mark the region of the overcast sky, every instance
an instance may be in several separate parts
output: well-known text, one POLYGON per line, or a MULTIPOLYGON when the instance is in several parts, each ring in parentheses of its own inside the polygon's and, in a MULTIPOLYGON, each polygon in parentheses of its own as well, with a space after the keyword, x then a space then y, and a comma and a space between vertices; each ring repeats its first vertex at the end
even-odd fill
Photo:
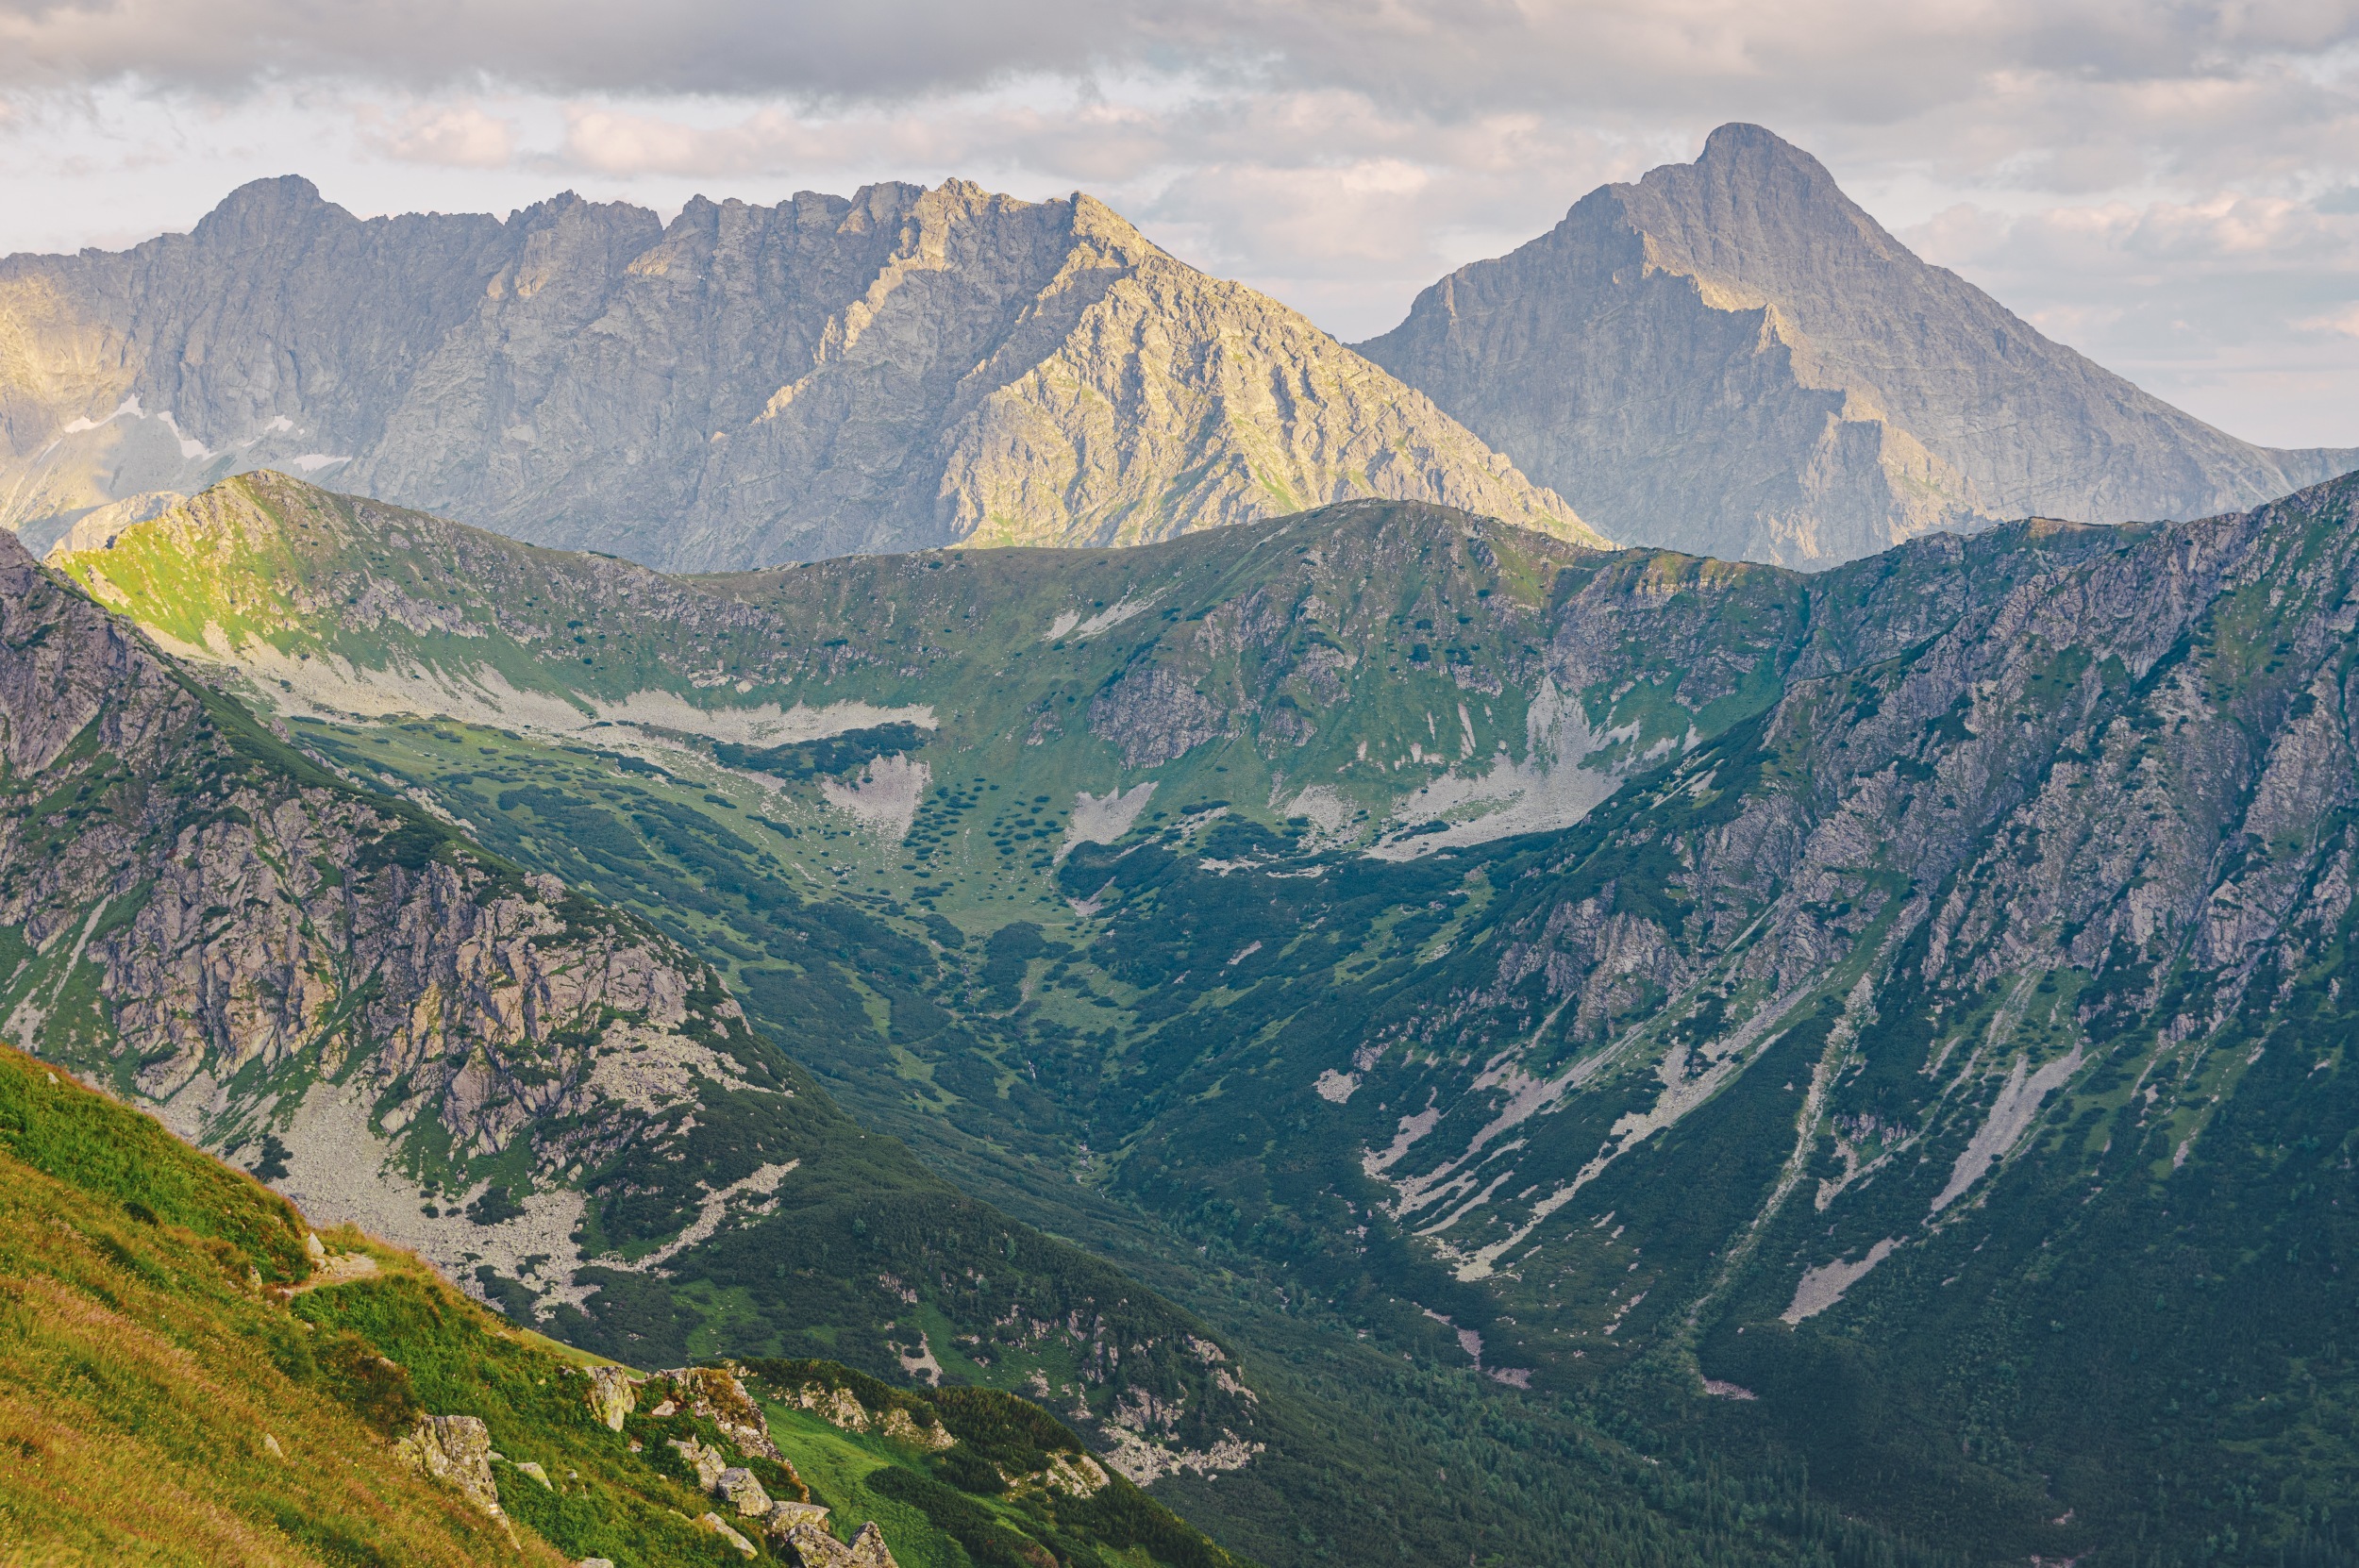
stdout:
POLYGON ((191 225, 238 182, 293 171, 354 211, 509 210, 563 189, 674 210, 693 192, 774 202, 796 191, 960 175, 1026 197, 1091 190, 1188 261, 1268 290, 1348 342, 1386 329, 1443 271, 1531 238, 1594 185, 1694 155, 1714 125, 1759 121, 1820 156, 1853 195, 1927 257, 1954 268, 2058 338, 2239 436, 2277 444, 2359 444, 2359 0, 890 0, 616 4, 611 0, 0 0, 0 252, 119 245, 191 225))

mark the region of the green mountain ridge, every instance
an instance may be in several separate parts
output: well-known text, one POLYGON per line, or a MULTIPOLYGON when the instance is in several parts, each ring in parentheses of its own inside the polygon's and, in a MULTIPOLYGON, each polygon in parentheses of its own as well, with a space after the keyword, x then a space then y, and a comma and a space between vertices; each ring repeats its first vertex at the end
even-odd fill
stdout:
MULTIPOLYGON (((2209 522, 2100 528, 2037 522, 1927 539, 1815 575, 1647 551, 1594 553, 1444 509, 1361 504, 1133 550, 863 558, 730 578, 667 579, 258 477, 59 564, 278 710, 323 764, 415 790, 510 857, 596 891, 715 962, 748 1012, 854 1109, 973 1192, 1105 1254, 1218 1324, 1313 1410, 1466 1411, 1446 1443, 1515 1486, 1563 1487, 1620 1442, 1665 1468, 1646 1506, 1676 1532, 1727 1514, 1754 1536, 1677 1549, 2164 1563, 2349 1560, 2349 1114, 2345 1090, 2354 813, 2352 480, 2209 522), (811 944, 823 913, 844 910, 926 944, 916 964, 811 944), (745 890, 784 877, 804 905, 762 908, 745 890)), ((1536 1561, 1609 1549, 1571 1515, 1529 1507, 1475 1517, 1536 1561)), ((1157 1493, 1211 1523, 1282 1465, 1166 1476, 1157 1493)))
POLYGON ((0 542, 0 714, 8 719, 0 892, 8 919, 0 1013, 18 1041, 155 1112, 187 1139, 262 1171, 329 1223, 366 1222, 513 1312, 618 1357, 671 1361, 721 1349, 768 1355, 827 1352, 881 1368, 970 1366, 952 1339, 988 1354, 1001 1379, 1053 1389, 1107 1419, 1145 1401, 1157 1416, 1121 1428, 1131 1450, 1159 1456, 1250 1442, 1254 1402, 1203 1326, 1100 1263, 962 1197, 889 1139, 869 1137, 748 1021, 711 970, 644 924, 479 848, 417 806, 338 780, 147 648, 109 616, 0 542))
MULTIPOLYGON (((1412 1552, 1692 1562, 1806 1560, 1818 1542, 1876 1543, 1783 1474, 1739 1484, 1658 1464, 1578 1409, 1501 1409, 1450 1369, 1400 1361, 1388 1346, 1321 1343, 1257 1312, 1250 1281, 1199 1269, 1174 1274, 1165 1233, 1108 1226, 1129 1212, 1061 1177, 1079 1209, 1002 1179, 994 1188, 1125 1261, 1196 1289, 1216 1322, 939 1181, 891 1139, 863 1134, 772 1041, 780 1026, 838 1066, 880 1060, 860 1032, 963 981, 958 928, 832 895, 756 850, 734 809, 628 751, 435 719, 353 727, 257 718, 21 555, 7 566, 0 692, 20 752, 10 760, 7 910, 19 933, 7 995, 25 1043, 301 1195, 326 1219, 350 1202, 514 1319, 644 1365, 711 1356, 824 1356, 905 1384, 994 1385, 1045 1400, 1085 1431, 1098 1455, 1232 1545, 1281 1562, 1412 1552), (519 799, 473 803, 481 848, 410 770, 426 757, 464 762, 469 781, 519 799), (604 906, 510 853, 546 846, 646 914, 604 906), (695 953, 713 953, 755 1007, 747 1015, 695 953), (568 1014, 579 984, 634 987, 568 1014), (256 1018, 253 998, 293 997, 301 1009, 256 1018), (1263 1332, 1242 1361, 1231 1315, 1263 1332), (1716 1514, 1741 1496, 1748 1510, 1733 1534, 1716 1514)), ((359 583, 321 603, 423 618, 427 601, 359 583)), ((586 562, 588 579, 641 593, 660 580, 616 562, 586 562)), ((274 502, 306 501, 293 531, 342 504, 288 483, 274 502)), ((142 544, 128 535, 105 556, 126 574, 142 544)), ((402 560, 414 537, 387 535, 379 560, 402 560)), ((255 498, 243 480, 211 499, 255 498)))

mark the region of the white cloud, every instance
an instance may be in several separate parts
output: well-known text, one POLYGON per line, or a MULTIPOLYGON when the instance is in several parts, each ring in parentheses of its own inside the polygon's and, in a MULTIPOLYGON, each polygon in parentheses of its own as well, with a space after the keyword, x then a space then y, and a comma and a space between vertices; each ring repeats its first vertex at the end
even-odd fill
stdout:
POLYGON ((496 169, 510 163, 518 147, 518 125, 513 119, 492 115, 471 103, 419 106, 395 116, 375 106, 361 106, 356 112, 363 145, 385 157, 403 161, 460 168, 496 169))

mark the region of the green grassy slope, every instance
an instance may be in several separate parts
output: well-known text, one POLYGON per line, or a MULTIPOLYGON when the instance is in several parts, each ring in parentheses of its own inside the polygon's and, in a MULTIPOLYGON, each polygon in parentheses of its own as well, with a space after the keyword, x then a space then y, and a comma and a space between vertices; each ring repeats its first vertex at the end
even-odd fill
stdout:
MULTIPOLYGON (((557 1563, 597 1555, 626 1565, 740 1562, 743 1554, 697 1522, 717 1505, 674 1444, 722 1445, 764 1479, 772 1494, 828 1506, 840 1536, 875 1518, 906 1568, 1040 1562, 1228 1568, 1235 1560, 1094 1461, 1073 1432, 1034 1405, 985 1390, 943 1394, 937 1406, 827 1361, 765 1361, 755 1379, 781 1460, 765 1461, 696 1410, 662 1414, 647 1387, 618 1432, 596 1417, 581 1356, 493 1316, 409 1256, 347 1229, 327 1232, 330 1264, 314 1268, 303 1219, 283 1198, 178 1143, 151 1122, 10 1049, 0 1048, 0 1547, 12 1561, 557 1563), (402 1460, 397 1443, 423 1414, 476 1416, 487 1426, 504 1525, 402 1460), (798 1394, 830 1387, 916 1415, 912 1437, 845 1427, 841 1403, 815 1413, 798 1394)), ((761 1530, 724 1502, 719 1510, 774 1556, 761 1530)))

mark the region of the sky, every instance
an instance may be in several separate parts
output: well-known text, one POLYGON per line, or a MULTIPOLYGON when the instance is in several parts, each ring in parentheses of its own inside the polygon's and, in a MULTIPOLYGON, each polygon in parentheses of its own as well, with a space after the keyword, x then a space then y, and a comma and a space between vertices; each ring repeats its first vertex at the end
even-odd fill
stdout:
POLYGON ((0 0, 0 252, 121 246, 192 224, 243 180, 296 172, 353 212, 510 210, 563 190, 674 211, 693 193, 766 202, 884 179, 967 178, 1027 198, 1093 192, 1184 260, 1270 292, 1348 342, 1383 331, 1444 272, 1539 235, 1593 187, 1695 155, 1715 125, 1752 120, 1818 155, 1852 196, 1925 257, 1954 269, 2060 340, 2239 437, 2277 445, 2359 445, 2359 0, 0 0))

